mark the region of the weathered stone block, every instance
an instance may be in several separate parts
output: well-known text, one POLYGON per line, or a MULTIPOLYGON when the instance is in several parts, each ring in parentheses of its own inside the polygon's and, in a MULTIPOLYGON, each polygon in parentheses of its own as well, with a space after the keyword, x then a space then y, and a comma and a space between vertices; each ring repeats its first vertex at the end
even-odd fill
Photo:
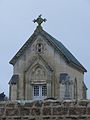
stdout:
POLYGON ((87 107, 87 114, 90 115, 90 107, 87 107))
POLYGON ((79 109, 78 109, 75 107, 70 107, 69 110, 69 114, 72 115, 78 115, 79 113, 79 109))
POLYGON ((0 108, 0 116, 3 116, 5 109, 6 108, 0 108))
POLYGON ((70 107, 69 110, 69 114, 72 115, 85 115, 86 113, 86 108, 84 107, 70 107))
POLYGON ((44 106, 50 106, 51 104, 51 102, 50 101, 46 101, 42 104, 44 104, 44 106))
POLYGON ((68 113, 68 108, 60 107, 54 107, 53 110, 53 115, 64 115, 68 113))
POLYGON ((6 103, 4 102, 0 102, 0 107, 5 107, 6 105, 6 103))
POLYGON ((72 104, 71 100, 70 102, 68 102, 64 101, 63 104, 65 107, 69 108, 72 104))
POLYGON ((6 104, 6 107, 9 107, 12 108, 10 107, 14 108, 15 104, 16 103, 11 103, 13 102, 6 104))
POLYGON ((42 102, 40 101, 35 101, 35 107, 41 107, 42 106, 42 102))
POLYGON ((80 106, 84 106, 87 107, 88 103, 86 100, 84 101, 80 101, 79 104, 80 106))
POLYGON ((32 103, 28 102, 28 104, 26 101, 25 106, 26 107, 33 107, 33 103, 31 102, 32 103))
POLYGON ((79 115, 85 115, 86 113, 86 107, 83 107, 79 108, 79 115))
POLYGON ((29 115, 30 113, 30 109, 28 108, 21 107, 20 110, 20 115, 25 116, 25 115, 29 115))
POLYGON ((32 108, 31 111, 31 115, 35 116, 36 115, 40 115, 41 113, 39 108, 32 108))
POLYGON ((18 109, 14 109, 10 108, 12 109, 8 108, 6 110, 6 116, 18 116, 19 114, 19 113, 18 109))
POLYGON ((47 107, 43 108, 42 112, 43 110, 43 115, 51 115, 51 108, 50 107, 47 107))

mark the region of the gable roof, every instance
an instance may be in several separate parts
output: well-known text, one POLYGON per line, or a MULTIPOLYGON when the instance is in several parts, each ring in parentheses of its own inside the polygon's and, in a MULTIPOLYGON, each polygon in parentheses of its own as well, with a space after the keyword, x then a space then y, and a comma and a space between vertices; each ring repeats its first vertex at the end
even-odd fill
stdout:
POLYGON ((31 36, 21 48, 11 60, 9 63, 13 65, 15 64, 18 59, 28 47, 33 41, 34 40, 36 39, 38 35, 40 35, 44 37, 46 39, 52 44, 54 45, 57 50, 61 53, 62 53, 62 55, 66 58, 67 62, 75 67, 80 70, 84 72, 88 72, 87 71, 83 66, 82 64, 81 66, 81 64, 71 53, 61 42, 57 40, 45 31, 43 30, 41 26, 40 26, 38 27, 37 27, 33 34, 31 36))

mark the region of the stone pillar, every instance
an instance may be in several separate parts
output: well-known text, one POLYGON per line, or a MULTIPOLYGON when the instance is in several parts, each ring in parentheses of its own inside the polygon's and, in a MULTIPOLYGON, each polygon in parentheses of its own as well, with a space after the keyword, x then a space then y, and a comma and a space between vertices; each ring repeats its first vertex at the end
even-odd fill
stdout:
POLYGON ((11 100, 17 100, 17 85, 15 84, 16 85, 11 85, 11 100))
POLYGON ((47 98, 52 97, 51 94, 51 80, 48 80, 47 85, 47 97, 49 97, 47 98))
POLYGON ((26 88, 25 93, 25 100, 32 100, 33 96, 33 88, 31 87, 34 87, 30 84, 29 80, 27 83, 26 81, 25 90, 26 88))
POLYGON ((24 74, 22 73, 23 74, 19 74, 19 79, 18 92, 18 99, 20 100, 24 100, 24 74))

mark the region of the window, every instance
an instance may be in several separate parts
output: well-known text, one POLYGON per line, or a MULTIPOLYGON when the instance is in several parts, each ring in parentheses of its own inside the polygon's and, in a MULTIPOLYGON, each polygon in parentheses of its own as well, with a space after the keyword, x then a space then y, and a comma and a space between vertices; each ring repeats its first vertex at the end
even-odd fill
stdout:
POLYGON ((39 96, 39 87, 40 86, 36 85, 34 87, 34 96, 39 96))
POLYGON ((38 85, 34 85, 33 88, 33 98, 36 99, 43 99, 47 97, 47 88, 46 84, 41 85, 37 84, 38 85))
POLYGON ((48 86, 44 85, 42 87, 42 96, 46 96, 47 94, 47 87, 48 86))
POLYGON ((39 53, 43 52, 43 44, 42 43, 38 43, 36 46, 36 51, 39 53))

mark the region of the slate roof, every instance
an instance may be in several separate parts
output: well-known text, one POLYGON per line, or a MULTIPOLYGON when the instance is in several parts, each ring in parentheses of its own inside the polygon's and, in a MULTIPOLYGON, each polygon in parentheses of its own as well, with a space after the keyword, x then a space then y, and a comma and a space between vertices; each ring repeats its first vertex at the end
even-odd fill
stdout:
POLYGON ((57 40, 45 31, 40 27, 39 29, 38 26, 32 35, 26 42, 22 47, 11 60, 10 63, 10 64, 14 65, 17 60, 23 53, 33 41, 34 40, 36 39, 38 35, 40 35, 46 39, 53 45, 55 46, 55 47, 60 53, 61 54, 63 55, 68 63, 68 64, 72 65, 78 69, 84 72, 88 72, 87 71, 83 66, 71 53, 61 42, 57 40))
POLYGON ((9 84, 17 84, 19 80, 19 75, 13 75, 10 81, 9 80, 9 84))

